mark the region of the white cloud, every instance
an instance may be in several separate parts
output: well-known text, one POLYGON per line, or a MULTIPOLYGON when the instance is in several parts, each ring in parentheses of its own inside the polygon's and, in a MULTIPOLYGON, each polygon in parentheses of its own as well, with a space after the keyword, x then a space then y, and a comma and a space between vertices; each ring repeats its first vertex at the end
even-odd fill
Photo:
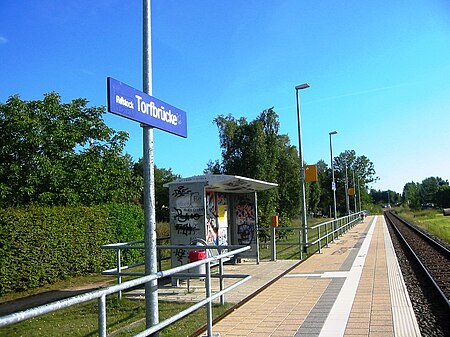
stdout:
POLYGON ((8 41, 5 37, 1 36, 0 37, 0 44, 6 44, 8 41))

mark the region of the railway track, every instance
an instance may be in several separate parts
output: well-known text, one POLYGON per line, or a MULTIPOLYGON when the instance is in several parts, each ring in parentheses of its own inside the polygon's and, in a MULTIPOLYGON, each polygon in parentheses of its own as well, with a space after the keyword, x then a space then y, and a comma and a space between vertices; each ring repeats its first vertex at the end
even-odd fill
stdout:
POLYGON ((398 216, 393 211, 388 211, 384 213, 387 224, 399 243, 399 247, 402 247, 406 259, 404 260, 399 256, 403 274, 405 274, 406 269, 411 268, 417 280, 408 285, 407 279, 411 277, 407 275, 405 280, 415 312, 421 326, 422 334, 429 336, 447 336, 450 332, 450 326, 448 318, 450 317, 450 252, 449 248, 438 242, 433 238, 398 216), (440 325, 441 334, 432 328, 438 328, 437 325, 440 325), (421 287, 420 291, 416 291, 415 287, 421 287), (425 331, 422 330, 425 325, 425 331))

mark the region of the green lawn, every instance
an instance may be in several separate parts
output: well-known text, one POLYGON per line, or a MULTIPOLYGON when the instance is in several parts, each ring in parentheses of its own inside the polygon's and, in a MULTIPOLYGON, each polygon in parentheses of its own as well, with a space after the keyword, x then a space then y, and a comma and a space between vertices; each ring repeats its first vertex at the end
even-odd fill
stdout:
MULTIPOLYGON (((19 323, 5 327, 0 329, 0 336, 5 337, 25 336, 34 337, 68 336, 81 337, 98 336, 98 328, 97 301, 92 301, 87 303, 75 306, 41 316, 19 323)), ((145 302, 124 299, 119 302, 114 295, 107 299, 107 319, 108 335, 113 332, 124 327, 117 336, 132 336, 144 330, 145 328, 145 302), (141 321, 140 324, 133 325, 132 327, 124 328, 130 324, 137 321, 141 321)), ((206 323, 206 309, 202 308, 163 330, 160 335, 166 337, 188 336, 206 323)), ((173 316, 175 313, 187 308, 189 305, 184 303, 162 302, 159 305, 160 320, 173 316)), ((233 305, 225 303, 225 306, 213 305, 213 315, 217 316, 233 305)))
POLYGON ((402 217, 426 230, 428 232, 436 236, 449 243, 450 243, 450 216, 443 216, 442 211, 431 209, 428 210, 416 211, 415 212, 403 210, 398 211, 398 214, 402 217))
MULTIPOLYGON (((281 260, 292 259, 300 259, 300 254, 299 235, 300 231, 296 230, 286 230, 285 232, 286 236, 277 240, 276 249, 277 247, 277 259, 281 260)), ((265 243, 264 240, 260 240, 260 260, 269 260, 271 257, 270 236, 265 243)), ((308 221, 308 227, 331 220, 327 218, 310 218, 308 221)), ((308 231, 308 241, 311 242, 315 241, 318 237, 317 229, 308 231)), ((316 243, 315 245, 309 248, 308 255, 310 255, 319 249, 316 243)), ((291 227, 296 228, 301 227, 299 219, 293 221, 291 227)), ((326 244, 325 240, 322 241, 322 246, 326 244)), ((270 231, 268 230, 266 235, 270 235, 270 231)), ((331 231, 331 224, 328 230, 331 231)), ((324 232, 320 234, 323 236, 324 232)))
MULTIPOLYGON (((17 337, 21 336, 40 337, 64 336, 87 337, 98 335, 98 325, 97 300, 89 302, 27 320, 23 322, 0 328, 0 337, 17 337)), ((116 295, 110 295, 107 299, 107 321, 108 335, 115 331, 122 329, 117 336, 133 336, 145 329, 145 302, 125 299, 118 301, 116 295), (141 321, 140 323, 127 328, 131 323, 141 321)), ((160 335, 164 337, 187 336, 206 324, 206 309, 204 307, 163 330, 160 335)), ((187 308, 190 304, 167 302, 159 302, 159 316, 161 321, 187 308)), ((66 280, 40 289, 35 289, 31 292, 16 294, 9 294, 4 297, 0 298, 0 302, 10 301, 16 298, 22 298, 29 294, 37 295, 41 292, 57 291, 68 285, 66 280)), ((92 276, 92 280, 90 277, 75 278, 71 280, 70 286, 87 283, 85 282, 104 280, 105 276, 92 276)), ((216 317, 232 306, 230 303, 223 306, 213 304, 213 316, 216 317)), ((110 276, 107 280, 113 280, 110 276)))

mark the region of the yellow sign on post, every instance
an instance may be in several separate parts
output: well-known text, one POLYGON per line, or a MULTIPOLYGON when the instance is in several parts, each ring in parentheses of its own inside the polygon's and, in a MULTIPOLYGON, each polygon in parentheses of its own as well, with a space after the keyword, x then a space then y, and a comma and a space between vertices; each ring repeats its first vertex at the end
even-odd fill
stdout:
POLYGON ((278 227, 279 225, 279 219, 278 215, 275 215, 271 217, 271 226, 274 227, 278 227))
POLYGON ((306 165, 305 168, 305 181, 308 182, 314 182, 318 181, 317 166, 318 165, 306 165))
POLYGON ((349 187, 351 188, 348 188, 348 195, 351 196, 355 196, 355 191, 353 187, 349 187))

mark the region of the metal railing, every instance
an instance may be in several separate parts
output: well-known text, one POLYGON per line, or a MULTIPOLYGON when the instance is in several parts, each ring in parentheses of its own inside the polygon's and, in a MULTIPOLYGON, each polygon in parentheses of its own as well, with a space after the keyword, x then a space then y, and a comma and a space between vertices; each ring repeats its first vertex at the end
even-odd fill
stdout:
MULTIPOLYGON (((129 265, 122 266, 122 250, 135 250, 133 249, 141 250, 145 249, 144 240, 140 240, 136 241, 132 241, 123 243, 108 244, 100 246, 103 249, 114 249, 116 252, 116 267, 102 272, 103 275, 116 275, 118 284, 122 284, 122 276, 143 276, 146 274, 143 272, 127 272, 127 270, 141 266, 145 265, 145 262, 141 262, 129 265)), ((161 271, 162 269, 162 261, 171 259, 171 256, 162 256, 161 251, 168 247, 159 245, 161 242, 170 240, 170 236, 157 237, 157 254, 158 270, 161 271)), ((120 301, 122 298, 122 291, 118 291, 118 297, 120 301)))
POLYGON ((290 246, 295 245, 299 245, 300 260, 303 260, 303 247, 313 247, 317 245, 317 250, 320 254, 322 247, 326 246, 342 235, 355 225, 361 221, 362 217, 365 213, 365 210, 357 213, 351 214, 346 216, 321 223, 307 228, 310 234, 315 229, 317 237, 315 240, 306 243, 301 241, 302 233, 305 229, 302 227, 280 227, 260 228, 259 231, 270 231, 270 252, 272 261, 276 261, 277 249, 277 245, 286 245, 290 246), (277 233, 283 233, 283 235, 279 235, 279 237, 283 236, 287 237, 286 232, 291 231, 299 231, 299 243, 285 242, 277 242, 277 233))
POLYGON ((331 235, 331 243, 340 236, 346 233, 349 229, 353 227, 357 224, 362 220, 362 215, 366 213, 364 211, 352 214, 336 219, 331 220, 308 228, 310 230, 317 230, 317 239, 311 242, 310 241, 310 246, 317 245, 317 251, 321 254, 321 248, 324 246, 328 246, 329 242, 329 238, 331 235), (323 245, 321 241, 325 240, 325 244, 323 245))
MULTIPOLYGON (((160 278, 171 276, 181 277, 187 275, 180 272, 206 264, 206 269, 205 280, 206 298, 169 318, 147 329, 136 335, 140 337, 148 336, 164 328, 182 318, 195 311, 203 306, 207 306, 207 335, 212 337, 212 301, 222 296, 229 291, 249 280, 252 276, 235 274, 223 275, 221 277, 240 278, 240 280, 214 294, 211 293, 211 278, 214 277, 211 273, 211 263, 217 262, 250 249, 250 245, 239 248, 214 256, 167 270, 135 279, 113 286, 65 299, 23 311, 0 317, 0 327, 16 323, 75 305, 98 299, 98 331, 100 337, 106 337, 107 326, 106 325, 106 296, 138 286, 142 285, 160 278)), ((198 246, 182 246, 186 249, 198 249, 198 246)), ((201 247, 207 249, 209 247, 201 247)))

